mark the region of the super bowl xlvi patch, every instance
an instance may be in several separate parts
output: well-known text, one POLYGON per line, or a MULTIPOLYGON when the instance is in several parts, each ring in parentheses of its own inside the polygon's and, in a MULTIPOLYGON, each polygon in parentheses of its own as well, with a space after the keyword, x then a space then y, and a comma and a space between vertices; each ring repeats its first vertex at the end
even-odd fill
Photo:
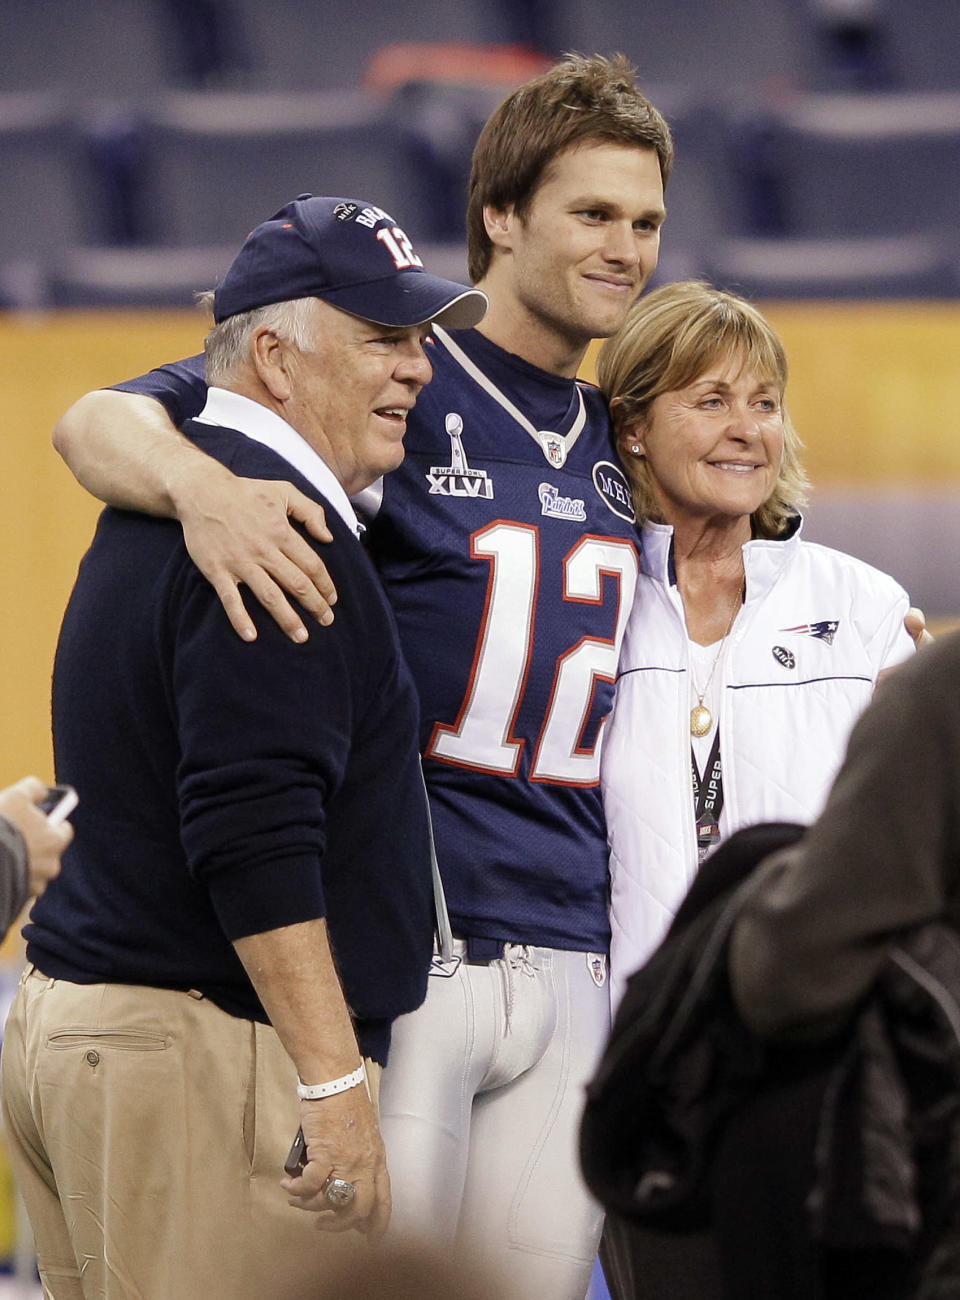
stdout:
POLYGON ((425 476, 430 484, 429 493, 457 497, 492 499, 494 495, 493 483, 487 472, 469 469, 462 442, 463 420, 459 414, 452 412, 445 417, 445 427, 451 443, 451 463, 447 466, 431 467, 425 476))
POLYGON ((438 953, 434 953, 431 959, 431 964, 428 975, 443 978, 451 978, 456 972, 462 960, 462 956, 454 954, 447 959, 438 953))
POLYGON ((541 507, 541 512, 543 516, 580 522, 584 522, 587 518, 584 500, 561 496, 558 488, 548 483, 540 483, 538 491, 541 507))
POLYGON ((807 635, 823 641, 828 645, 832 645, 839 626, 839 620, 825 620, 781 629, 780 632, 802 635, 807 635))
POLYGON ((593 482, 596 490, 609 509, 619 517, 633 523, 636 519, 630 487, 625 475, 619 467, 610 462, 600 461, 594 465, 592 475, 593 482))
POLYGON ((607 970, 607 960, 605 954, 587 953, 586 958, 588 971, 595 984, 598 988, 602 988, 606 984, 607 970))
POLYGON ((778 645, 773 647, 772 652, 774 658, 783 668, 792 670, 796 665, 796 659, 793 653, 788 649, 782 646, 778 645))

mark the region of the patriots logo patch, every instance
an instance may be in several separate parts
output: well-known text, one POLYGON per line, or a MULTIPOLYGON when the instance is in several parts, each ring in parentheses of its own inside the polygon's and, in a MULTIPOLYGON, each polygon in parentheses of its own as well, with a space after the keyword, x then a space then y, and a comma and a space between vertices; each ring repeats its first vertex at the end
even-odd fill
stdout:
POLYGON ((823 641, 828 645, 832 645, 839 626, 839 620, 825 620, 781 629, 780 632, 802 635, 807 635, 823 641))
POLYGON ((556 486, 542 482, 539 486, 539 497, 541 505, 541 513, 545 516, 582 522, 586 521, 587 517, 583 499, 565 497, 561 496, 556 486))

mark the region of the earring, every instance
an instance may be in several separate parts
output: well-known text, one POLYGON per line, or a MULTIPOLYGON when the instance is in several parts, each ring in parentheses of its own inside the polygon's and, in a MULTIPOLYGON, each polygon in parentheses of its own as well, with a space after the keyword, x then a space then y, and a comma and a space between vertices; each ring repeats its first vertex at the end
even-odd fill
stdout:
POLYGON ((634 443, 630 447, 630 452, 635 455, 641 454, 641 448, 639 444, 634 443))

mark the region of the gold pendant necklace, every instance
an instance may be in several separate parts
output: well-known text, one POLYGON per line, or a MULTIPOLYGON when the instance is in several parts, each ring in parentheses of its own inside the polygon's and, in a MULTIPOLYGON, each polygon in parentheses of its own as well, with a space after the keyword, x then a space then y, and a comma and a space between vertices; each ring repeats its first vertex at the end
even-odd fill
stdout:
POLYGON ((734 602, 726 629, 722 636, 707 679, 702 690, 697 687, 691 663, 691 678, 693 682, 694 691, 697 695, 697 703, 690 712, 690 731, 693 736, 699 738, 709 734, 713 724, 713 713, 703 702, 708 691, 734 622, 738 610, 745 596, 745 579, 734 602))
POLYGON ((698 704, 691 710, 690 719, 690 726, 691 734, 696 737, 701 737, 708 734, 712 725, 712 712, 701 702, 704 696, 700 695, 698 704))

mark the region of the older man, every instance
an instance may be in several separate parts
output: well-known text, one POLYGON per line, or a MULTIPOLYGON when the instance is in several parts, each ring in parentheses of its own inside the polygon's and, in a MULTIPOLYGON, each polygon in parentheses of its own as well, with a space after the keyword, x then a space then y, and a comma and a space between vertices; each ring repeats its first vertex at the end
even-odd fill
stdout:
POLYGON ((433 930, 427 818, 416 747, 417 699, 378 580, 356 539, 360 529, 347 499, 401 462, 407 415, 432 373, 423 345, 431 321, 474 324, 486 306, 483 294, 428 275, 394 219, 370 203, 301 196, 251 234, 213 299, 215 326, 206 343, 210 396, 190 433, 200 447, 242 476, 288 480, 326 508, 343 596, 331 633, 298 647, 265 618, 253 645, 235 638, 214 593, 190 562, 177 524, 107 509, 65 614, 53 680, 57 772, 82 794, 70 867, 51 885, 26 930, 28 966, 7 1028, 2 1091, 15 1164, 35 1232, 40 1273, 53 1297, 301 1297, 315 1290, 333 1239, 316 1227, 381 1233, 390 1214, 389 1187, 373 1101, 363 1083, 386 1059, 392 1020, 423 1000, 433 930), (282 1192, 277 1179, 299 1122, 306 1137, 307 1166, 282 1192))

